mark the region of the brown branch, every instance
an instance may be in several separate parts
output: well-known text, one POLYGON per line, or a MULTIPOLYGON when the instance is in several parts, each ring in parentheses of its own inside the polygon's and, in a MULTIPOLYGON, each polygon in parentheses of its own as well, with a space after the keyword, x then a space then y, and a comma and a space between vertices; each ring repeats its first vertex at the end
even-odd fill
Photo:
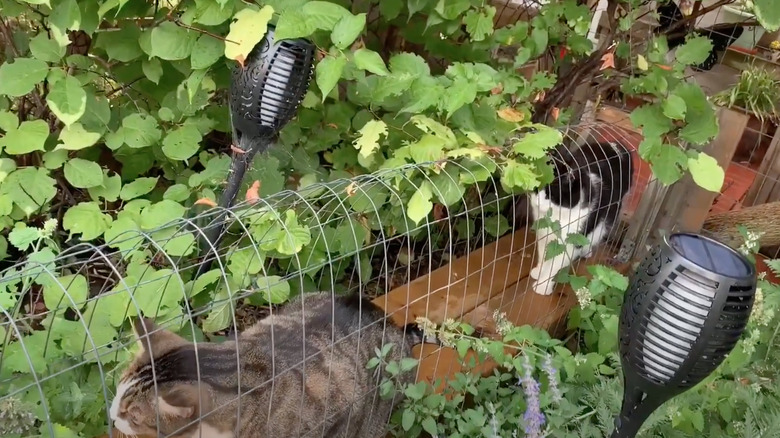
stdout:
POLYGON ((542 123, 546 121, 549 111, 560 104, 563 100, 572 94, 575 88, 581 84, 583 75, 588 75, 591 79, 603 56, 609 51, 613 44, 613 39, 616 34, 617 24, 616 12, 618 4, 617 0, 610 0, 607 7, 606 13, 609 18, 609 29, 607 33, 601 40, 600 47, 593 52, 586 60, 573 66, 572 70, 566 75, 558 80, 555 85, 545 96, 545 98, 535 104, 533 114, 532 120, 537 123, 542 123))
POLYGON ((679 29, 684 26, 707 13, 715 10, 725 5, 730 4, 735 2, 735 0, 720 0, 715 3, 709 6, 703 8, 697 9, 689 16, 685 17, 681 20, 671 25, 663 34, 668 34, 679 29))
POLYGON ((198 32, 219 40, 236 44, 238 44, 238 42, 230 40, 222 36, 213 33, 206 30, 191 26, 186 24, 182 22, 178 18, 174 18, 172 21, 180 27, 198 32))

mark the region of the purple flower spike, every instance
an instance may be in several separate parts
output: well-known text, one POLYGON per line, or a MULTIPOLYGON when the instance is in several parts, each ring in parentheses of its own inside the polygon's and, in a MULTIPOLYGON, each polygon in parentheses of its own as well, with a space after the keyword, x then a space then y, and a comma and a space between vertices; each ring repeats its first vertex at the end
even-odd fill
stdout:
POLYGON ((548 378, 549 382, 549 388, 552 395, 553 402, 560 403, 562 399, 562 395, 558 385, 557 375, 558 371, 552 365, 552 358, 548 353, 544 362, 542 368, 545 372, 548 378))
POLYGON ((525 373, 520 382, 523 388, 526 398, 526 411, 523 416, 526 436, 532 438, 540 438, 542 427, 546 420, 544 415, 541 411, 539 398, 540 386, 538 382, 533 378, 532 373, 533 369, 531 366, 527 356, 524 356, 524 362, 523 366, 525 373))

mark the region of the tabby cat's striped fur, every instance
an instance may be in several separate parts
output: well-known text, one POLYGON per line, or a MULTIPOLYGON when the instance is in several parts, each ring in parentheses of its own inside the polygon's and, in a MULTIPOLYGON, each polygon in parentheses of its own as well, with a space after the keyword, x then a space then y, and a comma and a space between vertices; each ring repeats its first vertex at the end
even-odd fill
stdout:
MULTIPOLYGON (((368 362, 384 344, 394 343, 386 360, 399 360, 410 355, 413 339, 386 320, 384 313, 369 301, 355 296, 335 297, 328 292, 301 296, 245 331, 234 340, 217 343, 192 343, 169 331, 156 328, 150 320, 139 319, 134 325, 141 347, 137 356, 122 376, 110 412, 115 427, 126 434, 160 436, 217 438, 290 437, 383 438, 395 401, 381 399, 377 391, 382 375, 366 368, 368 362)), ((414 372, 402 376, 403 383, 414 379, 414 372)))

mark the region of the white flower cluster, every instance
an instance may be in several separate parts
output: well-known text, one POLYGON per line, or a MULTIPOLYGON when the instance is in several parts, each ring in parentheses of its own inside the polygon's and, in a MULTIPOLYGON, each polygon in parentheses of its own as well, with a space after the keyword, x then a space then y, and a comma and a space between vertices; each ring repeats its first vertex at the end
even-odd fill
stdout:
POLYGON ((574 292, 581 308, 585 308, 591 304, 592 300, 592 296, 589 289, 586 287, 581 287, 574 292))
POLYGON ((768 326, 774 318, 775 314, 774 309, 768 308, 765 305, 763 290, 760 287, 756 289, 753 307, 750 317, 750 323, 760 326, 768 326))
POLYGON ((493 319, 495 323, 496 331, 501 337, 505 336, 512 330, 513 326, 511 322, 506 318, 506 314, 497 310, 493 314, 493 319))
POLYGON ((750 331, 748 338, 744 339, 742 347, 745 354, 751 355, 755 352, 756 344, 758 343, 760 336, 760 330, 756 328, 750 331))
POLYGON ((764 233, 762 232, 747 231, 746 239, 744 243, 740 246, 739 251, 745 255, 749 255, 750 253, 755 251, 758 247, 759 241, 761 237, 764 233))

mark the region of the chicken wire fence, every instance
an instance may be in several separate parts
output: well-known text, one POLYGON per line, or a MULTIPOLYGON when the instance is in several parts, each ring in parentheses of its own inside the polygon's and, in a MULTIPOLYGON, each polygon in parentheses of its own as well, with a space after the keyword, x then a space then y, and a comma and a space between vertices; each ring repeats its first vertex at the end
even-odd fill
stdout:
MULTIPOLYGON (((510 254, 529 253, 528 260, 509 269, 529 269, 535 248, 527 196, 505 192, 495 166, 496 159, 484 161, 466 159, 407 166, 344 180, 313 184, 297 191, 284 191, 267 198, 248 201, 227 210, 213 209, 192 217, 161 223, 169 206, 163 201, 148 204, 129 214, 139 224, 102 245, 77 244, 56 255, 44 249, 0 272, 0 302, 3 343, 0 361, 0 403, 20 416, 18 427, 26 433, 54 437, 64 421, 79 423, 83 436, 117 435, 109 426, 109 412, 123 371, 134 358, 136 336, 129 329, 138 316, 154 319, 160 327, 173 331, 196 346, 229 341, 275 312, 297 295, 320 291, 337 296, 355 293, 374 299, 395 290, 408 298, 400 313, 416 305, 441 319, 460 319, 468 310, 465 298, 450 294, 449 289, 469 282, 481 285, 475 302, 486 302, 495 283, 509 284, 494 305, 499 308, 521 305, 534 293, 528 277, 515 284, 494 267, 510 254), (510 242, 509 254, 480 254, 479 268, 463 278, 453 277, 451 263, 511 233, 523 236, 510 242), (450 272, 444 302, 428 299, 437 287, 427 274, 438 269, 450 272), (432 193, 430 213, 420 214, 414 198, 421 188, 432 193), (421 277, 429 293, 412 298, 408 283, 421 277), (212 227, 222 227, 227 220, 218 246, 205 239, 212 227)), ((573 126, 564 132, 568 148, 591 147, 598 140, 618 141, 635 151, 635 141, 626 132, 607 124, 573 126)), ((623 219, 629 219, 646 184, 653 180, 646 168, 635 167, 634 189, 623 202, 623 219)), ((613 257, 623 228, 618 226, 601 247, 613 257)), ((360 326, 361 331, 380 326, 383 335, 393 323, 385 318, 360 326)), ((322 321, 336 324, 337 312, 332 308, 322 321)), ((552 307, 565 305, 559 288, 552 307)), ((477 327, 483 321, 464 321, 477 327)), ((196 362, 195 371, 207 364, 196 362)), ((238 351, 230 359, 239 362, 238 351)), ((602 180, 616 179, 602 174, 602 180)), ((287 370, 275 370, 276 377, 287 370)))

